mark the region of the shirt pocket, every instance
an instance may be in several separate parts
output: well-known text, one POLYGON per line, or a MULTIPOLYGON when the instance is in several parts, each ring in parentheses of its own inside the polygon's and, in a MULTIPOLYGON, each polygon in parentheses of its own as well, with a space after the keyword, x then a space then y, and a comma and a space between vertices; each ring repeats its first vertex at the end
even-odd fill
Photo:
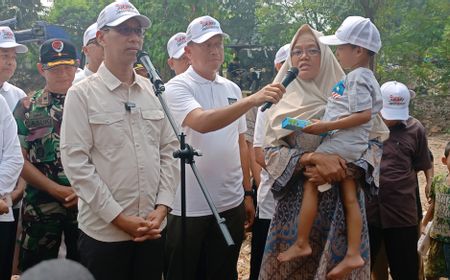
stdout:
POLYGON ((115 148, 122 147, 124 143, 125 138, 124 127, 124 118, 125 118, 123 113, 103 113, 101 114, 95 114, 89 116, 89 121, 92 131, 94 140, 94 144, 97 149, 111 148, 115 148))
POLYGON ((141 110, 144 137, 147 139, 152 142, 160 142, 161 131, 162 123, 163 125, 164 113, 160 110, 141 110))

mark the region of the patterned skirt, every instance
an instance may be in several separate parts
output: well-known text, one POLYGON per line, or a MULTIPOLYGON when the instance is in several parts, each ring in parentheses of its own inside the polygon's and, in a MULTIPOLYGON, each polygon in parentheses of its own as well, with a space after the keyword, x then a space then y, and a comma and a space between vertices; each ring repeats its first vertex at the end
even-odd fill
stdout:
MULTIPOLYGON (((302 197, 300 189, 301 181, 297 189, 293 189, 277 204, 275 216, 273 217, 266 243, 259 279, 296 279, 300 280, 325 279, 328 272, 344 258, 347 248, 347 239, 344 210, 340 197, 339 187, 335 187, 319 195, 319 208, 310 237, 310 243, 312 247, 312 255, 295 259, 281 264, 277 259, 278 254, 284 251, 294 243, 297 237, 297 230, 298 216, 302 197)), ((365 262, 364 266, 353 271, 346 279, 363 280, 370 280, 370 251, 367 221, 365 214, 364 193, 359 191, 359 200, 363 221, 363 225, 361 245, 361 254, 365 262)))

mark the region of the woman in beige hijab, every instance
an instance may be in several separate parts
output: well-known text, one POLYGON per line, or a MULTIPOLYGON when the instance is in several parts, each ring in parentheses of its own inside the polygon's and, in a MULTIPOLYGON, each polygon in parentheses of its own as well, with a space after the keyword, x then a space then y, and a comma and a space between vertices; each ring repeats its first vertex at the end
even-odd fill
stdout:
MULTIPOLYGON (((339 181, 345 176, 345 161, 338 156, 321 154, 313 152, 320 143, 320 137, 313 135, 281 129, 281 121, 287 117, 306 119, 319 118, 323 115, 327 100, 334 85, 344 77, 344 73, 329 47, 320 43, 318 37, 323 35, 306 25, 302 25, 291 42, 291 55, 281 69, 274 82, 280 81, 291 66, 299 67, 300 75, 288 87, 281 101, 267 112, 266 153, 267 171, 275 181, 272 188, 277 204, 269 232, 260 273, 260 279, 326 279, 327 273, 342 260, 346 253, 347 246, 344 209, 340 199, 339 188, 334 187, 319 195, 319 208, 310 237, 312 252, 310 256, 298 258, 281 264, 277 259, 278 254, 286 249, 295 242, 297 235, 297 218, 301 204, 304 180, 310 179, 317 185, 339 181)), ((382 157, 379 142, 372 141, 362 159, 356 164, 366 171, 365 178, 357 184, 362 188, 373 190, 372 186, 378 179, 379 161, 382 157)), ((367 222, 365 216, 364 195, 361 190, 358 195, 363 219, 363 226, 361 248, 361 254, 365 262, 364 266, 354 270, 343 279, 370 279, 369 244, 367 222)), ((378 136, 386 137, 386 128, 379 119, 374 125, 373 139, 378 136)))

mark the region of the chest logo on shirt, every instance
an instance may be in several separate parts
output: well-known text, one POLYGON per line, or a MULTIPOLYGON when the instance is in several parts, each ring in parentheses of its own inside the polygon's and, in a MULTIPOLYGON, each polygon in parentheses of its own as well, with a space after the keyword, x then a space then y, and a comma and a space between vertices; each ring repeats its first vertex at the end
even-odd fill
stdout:
POLYGON ((335 99, 339 99, 344 93, 345 88, 343 79, 342 81, 341 79, 332 89, 332 93, 331 96, 335 99))
POLYGON ((230 97, 226 98, 228 99, 229 106, 230 105, 234 103, 237 102, 237 98, 231 98, 230 97))

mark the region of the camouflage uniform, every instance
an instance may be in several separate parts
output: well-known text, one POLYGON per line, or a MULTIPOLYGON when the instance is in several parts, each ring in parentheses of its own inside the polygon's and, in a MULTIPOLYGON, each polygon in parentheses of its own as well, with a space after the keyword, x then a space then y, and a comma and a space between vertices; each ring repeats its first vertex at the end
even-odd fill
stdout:
MULTIPOLYGON (((57 257, 63 231, 67 250, 67 258, 77 260, 79 259, 76 244, 78 237, 77 213, 76 209, 67 209, 55 198, 45 192, 39 190, 28 183, 23 202, 23 212, 21 244, 19 259, 19 268, 23 271, 43 260, 57 257)), ((22 148, 27 150, 30 162, 47 177, 58 184, 70 187, 69 181, 65 175, 61 162, 59 145, 60 141, 60 133, 65 95, 49 93, 42 90, 36 92, 31 98, 27 97, 21 100, 14 111, 14 116, 17 123, 19 136, 22 148)))

